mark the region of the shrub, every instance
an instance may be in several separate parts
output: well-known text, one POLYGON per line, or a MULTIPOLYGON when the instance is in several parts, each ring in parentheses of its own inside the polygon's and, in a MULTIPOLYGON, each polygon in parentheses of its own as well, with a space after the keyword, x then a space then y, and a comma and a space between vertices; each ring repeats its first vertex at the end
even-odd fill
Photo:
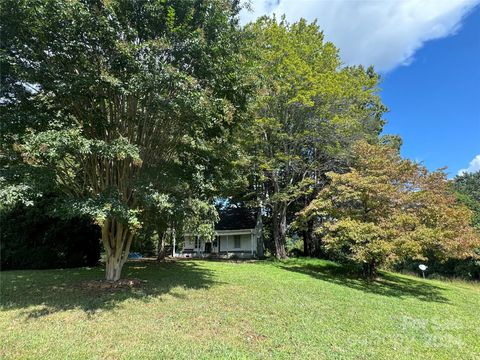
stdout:
POLYGON ((97 265, 100 257, 100 228, 87 218, 78 217, 66 220, 50 214, 48 210, 49 205, 54 201, 54 197, 47 197, 33 206, 18 205, 12 209, 2 211, 0 215, 1 258, 0 265, 2 270, 11 269, 39 269, 76 267, 97 265))
POLYGON ((145 257, 157 256, 158 235, 156 233, 140 231, 138 235, 135 238, 131 245, 130 252, 137 252, 141 253, 145 257))
POLYGON ((396 264, 392 270, 412 272, 420 274, 418 266, 421 263, 428 265, 427 276, 432 277, 441 276, 439 277, 460 278, 467 280, 480 280, 480 260, 472 258, 461 259, 451 258, 442 261, 431 256, 428 261, 420 262, 412 259, 396 264))

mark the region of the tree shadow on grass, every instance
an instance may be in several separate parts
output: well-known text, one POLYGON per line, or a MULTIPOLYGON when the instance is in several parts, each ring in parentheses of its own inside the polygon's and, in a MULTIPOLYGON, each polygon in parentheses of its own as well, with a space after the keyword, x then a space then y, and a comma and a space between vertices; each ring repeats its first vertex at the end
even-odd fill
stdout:
POLYGON ((414 298, 423 301, 430 302, 449 303, 448 299, 442 295, 445 288, 424 281, 407 278, 394 274, 384 272, 380 272, 379 276, 373 280, 367 280, 354 273, 347 267, 333 263, 328 262, 324 262, 320 264, 308 263, 308 260, 296 261, 295 260, 282 263, 278 263, 281 268, 288 271, 304 274, 320 280, 325 281, 369 293, 390 297, 403 298, 414 298))
POLYGON ((21 309, 20 315, 26 319, 39 318, 56 312, 74 309, 81 309, 89 315, 94 315, 97 311, 113 309, 122 302, 129 299, 137 299, 146 302, 167 294, 180 298, 188 297, 181 289, 206 289, 219 282, 214 277, 213 272, 193 262, 183 261, 175 261, 160 263, 145 260, 126 263, 122 272, 123 278, 135 278, 144 281, 140 286, 131 288, 109 289, 90 288, 83 285, 89 282, 102 279, 104 275, 103 269, 99 267, 58 270, 42 270, 6 271, 1 274, 0 293, 0 310, 21 309))

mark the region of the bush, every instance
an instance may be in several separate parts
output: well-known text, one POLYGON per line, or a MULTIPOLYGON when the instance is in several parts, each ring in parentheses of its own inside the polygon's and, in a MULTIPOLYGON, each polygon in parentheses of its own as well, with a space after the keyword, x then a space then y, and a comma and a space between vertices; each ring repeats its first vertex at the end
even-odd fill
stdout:
POLYGON ((130 252, 137 252, 141 253, 145 257, 157 256, 158 235, 156 233, 143 231, 142 230, 137 234, 136 234, 135 238, 131 245, 130 252))
POLYGON ((296 234, 292 235, 294 236, 288 236, 286 240, 286 247, 287 253, 289 257, 299 257, 304 256, 304 242, 302 238, 301 238, 296 234))
POLYGON ((34 206, 19 205, 9 210, 3 210, 0 215, 0 236, 1 240, 0 251, 0 266, 2 270, 11 269, 38 269, 61 268, 88 266, 93 266, 97 264, 100 258, 100 228, 87 218, 78 217, 66 220, 49 214, 48 207, 55 199, 48 196, 34 206))
POLYGON ((426 274, 431 277, 440 276, 440 277, 459 278, 470 280, 480 280, 480 260, 471 258, 463 259, 455 259, 453 258, 442 261, 435 259, 433 256, 429 261, 421 262, 412 260, 397 264, 394 268, 394 270, 401 271, 413 272, 421 274, 418 265, 421 263, 427 264, 428 268, 426 274))
POLYGON ((302 249, 295 247, 294 248, 288 249, 288 256, 291 257, 297 258, 300 257, 304 257, 305 255, 302 249))

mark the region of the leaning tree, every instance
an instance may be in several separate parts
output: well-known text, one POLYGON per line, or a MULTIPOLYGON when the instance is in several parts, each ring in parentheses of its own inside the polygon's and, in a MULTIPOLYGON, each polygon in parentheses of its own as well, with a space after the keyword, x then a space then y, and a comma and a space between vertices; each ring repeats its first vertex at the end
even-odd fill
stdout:
POLYGON ((106 252, 106 279, 114 281, 119 279, 136 230, 140 227, 144 207, 166 199, 161 193, 170 189, 162 182, 175 176, 171 169, 181 168, 190 172, 178 181, 186 181, 184 197, 206 193, 191 186, 210 184, 212 175, 220 172, 211 167, 219 164, 219 149, 227 152, 231 131, 243 119, 249 91, 244 80, 246 65, 239 50, 243 36, 236 17, 239 10, 238 1, 232 0, 109 0, 41 0, 3 0, 1 4, 1 80, 2 146, 1 151, 3 196, 13 201, 36 193, 35 186, 46 183, 53 184, 66 195, 69 203, 56 209, 63 214, 80 213, 91 215, 101 227, 103 244, 106 252))

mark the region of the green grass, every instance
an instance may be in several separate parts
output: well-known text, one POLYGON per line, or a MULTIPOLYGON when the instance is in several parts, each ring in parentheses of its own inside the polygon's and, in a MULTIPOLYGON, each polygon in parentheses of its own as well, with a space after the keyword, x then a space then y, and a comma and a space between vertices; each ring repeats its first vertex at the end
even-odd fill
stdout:
POLYGON ((80 285, 83 281, 103 278, 102 268, 36 271, 9 271, 1 273, 0 344, 0 358, 51 359, 157 359, 161 358, 192 359, 218 358, 325 359, 480 359, 480 285, 459 282, 442 282, 383 272, 378 281, 368 282, 346 275, 342 268, 332 263, 319 260, 291 260, 284 262, 233 263, 228 262, 180 261, 160 264, 139 262, 127 264, 123 276, 147 280, 143 287, 116 291, 86 289, 80 285))

